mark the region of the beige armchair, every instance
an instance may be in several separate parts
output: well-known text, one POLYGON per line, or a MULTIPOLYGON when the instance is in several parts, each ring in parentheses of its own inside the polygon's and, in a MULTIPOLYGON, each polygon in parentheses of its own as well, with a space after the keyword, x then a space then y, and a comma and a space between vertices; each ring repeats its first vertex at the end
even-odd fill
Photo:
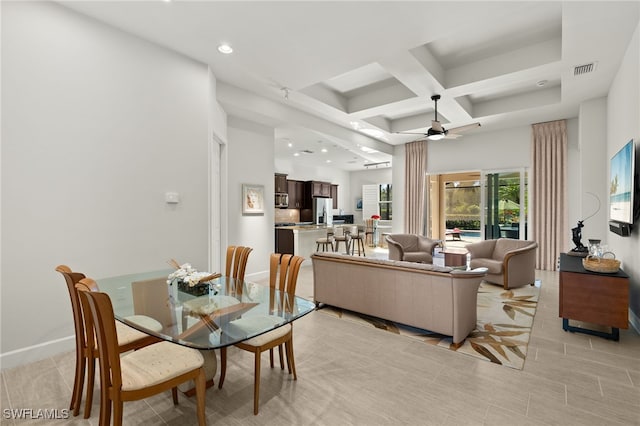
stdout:
POLYGON ((533 285, 535 280, 535 251, 538 246, 537 242, 503 238, 487 240, 465 246, 471 255, 470 268, 487 267, 488 271, 485 280, 492 283, 501 285, 506 289, 524 286, 528 284, 533 285))
POLYGON ((414 234, 389 234, 385 238, 389 248, 389 260, 399 260, 433 264, 433 251, 440 241, 431 239, 426 237, 414 234))

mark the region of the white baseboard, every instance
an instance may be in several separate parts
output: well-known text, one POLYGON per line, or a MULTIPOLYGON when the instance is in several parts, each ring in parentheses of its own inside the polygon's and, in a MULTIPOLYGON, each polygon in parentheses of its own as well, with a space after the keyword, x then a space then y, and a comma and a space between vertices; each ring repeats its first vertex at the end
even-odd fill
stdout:
POLYGON ((62 338, 19 349, 0 354, 0 369, 4 370, 44 359, 68 351, 74 350, 75 346, 75 335, 62 338))

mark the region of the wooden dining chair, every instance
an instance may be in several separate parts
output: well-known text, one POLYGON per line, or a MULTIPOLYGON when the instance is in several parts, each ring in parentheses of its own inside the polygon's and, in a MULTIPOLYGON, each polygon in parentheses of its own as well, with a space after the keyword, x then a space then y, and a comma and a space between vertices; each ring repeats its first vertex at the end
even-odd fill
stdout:
MULTIPOLYGON (((226 254, 226 258, 225 277, 234 279, 240 286, 244 280, 247 262, 249 255, 253 249, 251 247, 239 246, 228 246, 226 254)), ((220 375, 218 388, 222 388, 226 373, 227 359, 227 347, 220 348, 220 375)), ((227 280, 227 285, 230 285, 230 280, 227 280)))
POLYGON ((121 426, 123 419, 123 402, 143 399, 171 389, 174 404, 178 404, 177 385, 192 380, 196 383, 197 416, 199 425, 206 425, 205 410, 205 382, 204 359, 199 351, 170 342, 164 341, 133 351, 121 357, 118 347, 118 337, 116 331, 116 323, 110 297, 105 293, 90 291, 96 282, 88 278, 83 278, 75 286, 79 291, 79 297, 84 313, 85 329, 95 331, 87 333, 92 344, 94 335, 97 342, 100 370, 100 414, 99 425, 106 426, 110 424, 113 404, 113 426, 121 426))
MULTIPOLYGON (((270 275, 271 301, 270 312, 288 310, 292 310, 299 270, 304 258, 299 256, 275 253, 270 256, 270 275), (283 291, 282 298, 275 298, 275 290, 283 291)), ((238 348, 254 353, 255 359, 254 386, 254 415, 258 415, 259 407, 260 372, 261 366, 261 354, 267 350, 271 350, 284 344, 289 374, 293 374, 293 379, 297 381, 293 349, 293 327, 291 323, 273 329, 268 332, 236 344, 238 348)), ((246 317, 231 322, 230 327, 240 330, 250 330, 257 319, 256 317, 246 317)), ((271 321, 275 324, 282 323, 282 316, 272 315, 258 319, 262 321, 271 321)), ((271 351, 271 367, 273 368, 273 356, 271 351)), ((222 382, 218 385, 221 387, 222 382)))
MULTIPOLYGON (((82 398, 84 383, 85 372, 87 372, 87 388, 84 413, 84 418, 90 418, 95 376, 95 361, 98 357, 98 351, 95 345, 91 330, 86 330, 83 312, 75 284, 86 277, 83 273, 73 272, 67 265, 60 265, 56 267, 56 271, 62 274, 65 279, 70 298, 74 322, 76 349, 76 360, 74 382, 70 407, 75 417, 79 414, 82 398), (92 340, 89 342, 89 335, 92 340)), ((159 341, 158 339, 119 322, 116 328, 116 332, 118 337, 116 346, 121 353, 134 349, 140 348, 159 341)), ((136 315, 129 318, 134 322, 139 323, 145 327, 159 332, 163 328, 159 322, 148 316, 136 315)), ((90 290, 98 292, 98 287, 94 280, 94 286, 90 290)))

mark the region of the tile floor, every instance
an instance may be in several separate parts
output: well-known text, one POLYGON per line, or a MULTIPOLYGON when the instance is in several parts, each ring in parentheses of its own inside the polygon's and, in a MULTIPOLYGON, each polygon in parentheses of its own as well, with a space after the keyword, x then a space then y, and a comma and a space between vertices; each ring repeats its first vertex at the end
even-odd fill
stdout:
MULTIPOLYGON (((210 425, 578 425, 640 425, 640 336, 632 329, 622 330, 619 343, 583 334, 564 333, 558 314, 558 273, 538 271, 537 276, 543 284, 524 370, 515 370, 435 347, 407 338, 331 317, 320 312, 313 312, 295 323, 295 349, 298 378, 297 382, 279 368, 269 369, 267 360, 263 361, 259 416, 252 415, 253 375, 253 360, 250 354, 231 348, 229 352, 229 366, 223 390, 212 388, 207 391, 207 418, 210 425)), ((4 417, 6 408, 59 409, 67 408, 70 399, 75 355, 69 352, 41 361, 1 372, 0 379, 1 424, 97 425, 99 405, 95 401, 91 419, 15 421, 4 417)), ((125 425, 196 425, 195 400, 181 396, 179 406, 173 406, 170 395, 166 393, 142 401, 125 404, 125 425)), ((304 266, 299 277, 298 294, 306 298, 313 294, 312 271, 310 266, 304 266)), ((368 256, 384 256, 383 252, 370 252, 368 256)))

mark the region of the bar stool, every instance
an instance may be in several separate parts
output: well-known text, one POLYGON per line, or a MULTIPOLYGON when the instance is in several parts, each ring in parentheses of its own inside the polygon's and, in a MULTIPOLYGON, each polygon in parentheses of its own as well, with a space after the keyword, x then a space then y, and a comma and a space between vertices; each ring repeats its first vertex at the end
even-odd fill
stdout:
POLYGON ((333 237, 335 241, 334 251, 336 252, 338 251, 340 242, 344 242, 345 248, 345 254, 349 254, 349 244, 350 238, 348 232, 345 227, 339 226, 334 226, 334 232, 333 237))
POLYGON ((320 247, 322 246, 322 251, 326 252, 327 251, 335 251, 334 248, 334 240, 333 236, 329 235, 326 235, 328 236, 322 238, 318 238, 316 241, 316 251, 320 251, 320 247), (327 250, 327 246, 331 246, 331 250, 327 250))
POLYGON ((374 246, 374 241, 375 223, 374 219, 366 219, 365 222, 365 242, 369 244, 370 248, 374 246))
POLYGON ((351 255, 354 255, 355 247, 357 245, 358 252, 358 256, 362 255, 366 257, 365 249, 363 240, 365 235, 363 231, 359 225, 355 225, 350 227, 350 231, 349 235, 351 240, 351 255), (360 253, 362 249, 362 254, 360 253))

